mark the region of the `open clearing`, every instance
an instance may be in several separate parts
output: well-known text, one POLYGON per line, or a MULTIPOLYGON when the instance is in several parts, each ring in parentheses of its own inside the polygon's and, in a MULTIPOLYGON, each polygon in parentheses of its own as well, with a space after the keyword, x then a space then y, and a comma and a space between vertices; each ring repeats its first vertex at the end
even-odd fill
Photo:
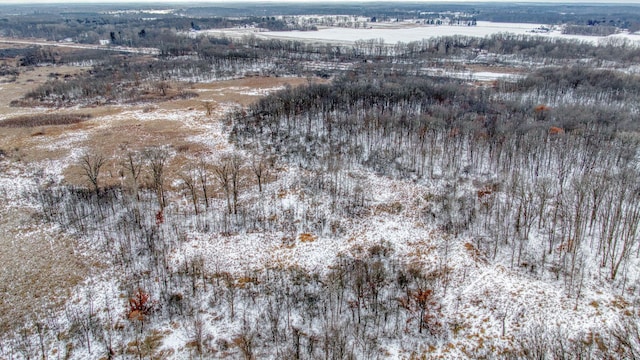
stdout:
POLYGON ((629 40, 636 44, 640 43, 640 35, 634 34, 622 33, 604 37, 571 35, 562 34, 560 29, 555 29, 542 33, 533 31, 544 24, 514 23, 497 23, 482 21, 478 21, 476 26, 434 26, 418 25, 411 23, 401 23, 402 25, 385 27, 363 28, 356 29, 352 28, 330 27, 319 28, 318 31, 281 31, 275 32, 271 31, 261 32, 255 29, 234 29, 210 30, 195 32, 190 36, 200 34, 225 35, 233 38, 245 36, 254 36, 262 38, 270 38, 340 43, 353 43, 359 40, 382 40, 385 44, 405 43, 437 37, 459 35, 463 36, 482 37, 503 33, 509 33, 519 35, 530 35, 563 39, 571 39, 596 44, 625 39, 629 40))

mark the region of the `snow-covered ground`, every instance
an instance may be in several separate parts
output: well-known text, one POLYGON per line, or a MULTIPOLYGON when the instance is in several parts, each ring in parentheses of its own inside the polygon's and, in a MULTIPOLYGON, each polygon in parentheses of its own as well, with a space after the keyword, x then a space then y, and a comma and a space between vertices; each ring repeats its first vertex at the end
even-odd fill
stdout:
MULTIPOLYGON (((294 214, 293 231, 276 231, 228 233, 204 231, 189 227, 190 222, 209 221, 208 216, 187 215, 160 230, 168 233, 184 231, 185 237, 169 256, 171 270, 177 273, 198 258, 206 259, 204 266, 208 275, 227 272, 236 277, 274 267, 299 268, 314 274, 326 274, 339 256, 380 244, 388 244, 396 258, 417 265, 426 271, 445 271, 448 285, 441 297, 442 319, 456 323, 455 329, 435 352, 446 358, 473 358, 472 354, 490 357, 500 350, 516 347, 514 340, 542 325, 576 341, 588 341, 589 336, 614 325, 622 313, 636 310, 595 277, 586 277, 583 291, 580 297, 567 297, 561 281, 527 274, 525 270, 508 266, 509 261, 498 256, 496 261, 490 262, 480 257, 471 240, 463 237, 453 239, 419 217, 426 193, 440 190, 442 183, 422 184, 385 178, 363 169, 341 173, 345 177, 357 177, 367 200, 366 210, 358 217, 337 220, 344 230, 337 235, 306 233, 304 216, 312 213, 331 214, 331 199, 306 195, 297 184, 310 174, 292 165, 279 171, 260 194, 246 177, 240 200, 247 207, 262 207, 265 215, 294 214)), ((92 129, 59 136, 55 141, 39 145, 44 150, 70 149, 62 160, 46 161, 38 165, 49 170, 43 174, 60 182, 63 168, 77 161, 91 135, 109 128, 119 122, 134 122, 138 125, 161 120, 190 130, 189 141, 207 147, 210 160, 216 160, 224 153, 233 151, 234 145, 229 142, 228 130, 221 121, 227 113, 238 108, 234 103, 219 103, 212 117, 203 116, 203 110, 157 109, 128 110, 92 120, 97 123, 92 129)), ((286 35, 323 36, 309 40, 336 41, 355 41, 362 38, 382 38, 387 43, 412 41, 431 36, 452 35, 451 31, 469 32, 463 35, 483 36, 503 32, 530 34, 530 24, 481 24, 477 27, 425 27, 406 29, 325 29, 318 32, 293 32, 286 35)), ((109 272, 89 279, 77 288, 65 315, 59 314, 58 319, 62 325, 72 311, 84 311, 91 302, 98 304, 96 314, 104 320, 109 316, 122 318, 127 299, 116 273, 109 272)), ((159 319, 148 325, 161 334, 161 349, 168 350, 162 358, 179 359, 193 357, 189 351, 193 330, 186 320, 181 323, 159 319)), ((214 339, 228 341, 241 331, 241 319, 230 320, 219 312, 220 306, 208 306, 205 301, 221 296, 205 289, 193 303, 203 308, 204 332, 214 339)), ((0 193, 6 201, 34 207, 22 194, 34 188, 31 175, 8 167, 5 173, 0 173, 0 193)), ((423 69, 434 74, 473 80, 490 80, 517 75, 486 71, 474 72, 445 72, 435 69, 423 69)), ((411 345, 402 344, 412 336, 399 334, 396 340, 389 340, 380 347, 389 358, 410 357, 411 345)), ((284 88, 280 86, 260 88, 234 86, 219 89, 249 96, 261 96, 284 88)), ((90 358, 95 355, 80 345, 71 358, 90 358)), ((211 207, 224 213, 225 203, 218 193, 211 207)), ((169 206, 186 209, 191 206, 187 198, 169 206)), ((123 343, 129 342, 134 336, 125 332, 123 336, 123 343)), ((281 36, 282 33, 260 33, 260 36, 281 36)), ((247 299, 237 306, 251 308, 247 299)), ((562 36, 556 33, 540 36, 562 36)), ((179 209, 174 214, 188 213, 179 209)), ((590 42, 598 38, 586 37, 590 42)))
MULTIPOLYGON (((582 296, 578 298, 568 298, 560 281, 533 277, 518 269, 507 268, 508 260, 489 262, 481 258, 470 244, 472 240, 464 238, 449 238, 433 224, 425 224, 419 215, 425 192, 438 191, 439 184, 419 184, 381 177, 362 169, 342 176, 357 177, 367 200, 367 211, 359 217, 340 221, 345 233, 337 236, 310 233, 310 241, 303 241, 304 222, 292 234, 279 231, 235 234, 229 235, 192 229, 185 233, 185 240, 170 254, 171 266, 174 271, 187 267, 192 259, 205 258, 205 269, 208 274, 227 272, 237 277, 271 268, 302 268, 310 273, 323 274, 331 270, 338 256, 385 243, 392 249, 394 258, 417 265, 426 272, 448 268, 447 290, 440 297, 442 319, 455 323, 456 331, 434 351, 445 358, 470 358, 483 355, 487 356, 519 346, 513 342, 542 325, 577 341, 587 341, 589 336, 615 324, 623 311, 632 311, 632 306, 621 300, 595 279, 586 279, 582 296)), ((267 214, 274 209, 279 214, 291 212, 298 221, 312 208, 321 213, 331 213, 330 200, 305 196, 298 186, 299 179, 309 175, 293 166, 280 170, 277 180, 266 185, 262 193, 247 185, 241 196, 242 203, 263 206, 267 214)), ((159 110, 154 111, 132 110, 95 121, 102 123, 91 131, 109 128, 108 122, 167 120, 200 132, 189 139, 216 150, 213 155, 233 149, 222 122, 194 110, 159 110)), ((116 273, 108 273, 89 278, 76 289, 66 313, 57 318, 59 326, 67 326, 68 314, 81 313, 92 303, 96 308, 96 315, 104 320, 111 315, 116 323, 128 323, 121 315, 127 299, 120 289, 116 273)), ((189 349, 194 330, 188 321, 178 322, 156 320, 147 325, 157 333, 164 358, 180 359, 192 356, 189 349)), ((205 302, 220 295, 206 290, 200 293, 204 332, 212 339, 229 341, 242 331, 241 319, 231 320, 220 311, 221 306, 211 307, 205 302)), ((33 185, 25 181, 24 174, 9 169, 0 178, 0 188, 11 193, 6 198, 12 201, 33 185)), ((399 334, 397 340, 386 340, 380 347, 389 358, 409 357, 413 345, 411 335, 399 334)), ((89 133, 79 133, 77 137, 63 136, 56 142, 46 146, 75 147, 85 140, 89 133)), ((92 358, 100 347, 95 339, 93 354, 81 346, 73 352, 72 358, 92 358)), ((223 103, 216 110, 216 119, 236 108, 233 104, 223 103)), ((238 301, 238 312, 256 316, 248 302, 238 301)), ((125 344, 133 340, 133 334, 113 332, 125 344)), ((274 87, 252 92, 239 87, 235 90, 257 95, 278 89, 274 87)), ((224 201, 220 198, 213 200, 212 208, 225 209, 224 201)), ((52 169, 51 176, 61 175, 54 170, 63 167, 62 162, 56 166, 41 164, 52 169)), ((68 161, 77 160, 77 151, 68 154, 68 161)), ((49 349, 61 348, 64 344, 46 344, 49 349)), ((296 316, 292 321, 299 324, 303 320, 296 316)), ((165 231, 172 231, 167 224, 165 231)))
POLYGON ((604 37, 591 36, 569 35, 562 34, 560 29, 555 29, 548 32, 534 32, 540 25, 525 23, 501 23, 482 21, 478 21, 476 26, 416 26, 379 28, 362 28, 358 29, 333 27, 327 28, 321 28, 317 31, 271 31, 261 32, 255 29, 227 29, 205 30, 191 33, 190 36, 205 35, 222 35, 234 37, 239 37, 247 35, 252 35, 263 38, 275 38, 344 43, 352 43, 359 40, 381 39, 387 44, 404 43, 437 37, 457 35, 479 37, 483 37, 503 33, 507 33, 519 35, 526 35, 575 40, 598 44, 613 40, 629 40, 636 44, 640 43, 640 35, 626 33, 622 33, 604 37))
POLYGON ((507 80, 511 79, 513 80, 518 79, 523 77, 524 75, 520 74, 506 73, 502 72, 480 71, 477 72, 473 71, 467 71, 463 72, 459 71, 451 71, 445 70, 441 68, 426 68, 422 69, 429 75, 434 76, 439 76, 455 78, 472 81, 491 81, 500 79, 507 80))

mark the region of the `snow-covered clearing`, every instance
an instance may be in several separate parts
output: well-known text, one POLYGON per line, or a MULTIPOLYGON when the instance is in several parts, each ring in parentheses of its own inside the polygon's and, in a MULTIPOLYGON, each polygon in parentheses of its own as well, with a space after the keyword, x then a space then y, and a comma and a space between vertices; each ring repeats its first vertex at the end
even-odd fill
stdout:
POLYGON ((427 74, 433 76, 438 76, 455 78, 472 81, 491 81, 500 79, 507 80, 515 80, 524 77, 524 75, 511 73, 486 71, 475 71, 471 70, 462 72, 460 71, 451 71, 440 68, 426 68, 422 70, 427 74))
POLYGON ((504 33, 522 35, 539 36, 545 38, 552 38, 576 40, 596 44, 603 44, 611 41, 628 40, 637 45, 640 41, 640 35, 634 34, 622 33, 604 37, 571 35, 562 34, 560 29, 554 29, 547 32, 534 32, 540 25, 524 23, 499 23, 483 21, 478 21, 476 26, 428 26, 424 25, 418 26, 378 28, 362 28, 358 29, 333 27, 327 28, 321 28, 317 31, 267 31, 261 32, 255 29, 228 29, 196 31, 190 36, 205 35, 228 36, 232 37, 253 36, 264 38, 274 38, 343 43, 353 43, 359 40, 382 40, 387 44, 394 44, 400 42, 406 43, 431 38, 456 35, 478 37, 484 37, 504 33))
POLYGON ((155 48, 139 48, 123 46, 97 45, 75 43, 73 42, 56 42, 44 40, 19 40, 11 38, 0 38, 0 43, 11 44, 34 46, 48 46, 78 49, 86 49, 108 51, 138 54, 157 55, 161 52, 155 48))

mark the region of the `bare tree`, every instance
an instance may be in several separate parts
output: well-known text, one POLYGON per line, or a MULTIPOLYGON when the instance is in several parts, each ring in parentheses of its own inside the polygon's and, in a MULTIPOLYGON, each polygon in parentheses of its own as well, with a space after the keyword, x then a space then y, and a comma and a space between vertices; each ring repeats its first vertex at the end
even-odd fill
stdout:
POLYGON ((195 214, 197 215, 199 214, 198 201, 197 187, 196 180, 196 174, 193 168, 189 165, 186 170, 182 171, 179 176, 183 183, 186 190, 189 192, 194 209, 195 214))
POLYGON ((205 208, 208 209, 209 207, 208 193, 209 179, 208 164, 205 162, 204 158, 200 158, 197 169, 198 176, 202 190, 203 195, 205 202, 205 208))
POLYGON ((233 343, 239 348, 245 360, 252 360, 256 358, 254 352, 255 343, 257 333, 251 327, 245 318, 240 334, 239 332, 233 340, 233 343))
POLYGON ((214 168, 215 175, 226 196, 228 211, 230 213, 237 214, 238 208, 238 200, 240 184, 240 174, 244 160, 238 153, 226 156, 220 160, 218 164, 214 168))
POLYGON ((214 166, 214 172, 216 179, 222 188, 222 189, 225 194, 227 205, 228 213, 232 213, 231 199, 230 192, 230 182, 231 184, 230 176, 231 178, 230 171, 230 164, 226 161, 222 160, 218 164, 214 166))
POLYGON ((164 186, 164 169, 169 156, 168 152, 165 148, 157 147, 145 149, 144 155, 147 160, 152 173, 152 186, 156 193, 161 212, 166 205, 165 191, 164 186))
POLYGON ((227 273, 222 273, 221 275, 224 282, 225 287, 224 298, 229 308, 229 315, 231 320, 233 320, 235 315, 235 308, 236 298, 238 290, 235 280, 231 274, 227 273))
POLYGON ((612 335, 614 342, 616 352, 621 355, 622 358, 635 359, 640 358, 640 327, 638 324, 638 318, 634 316, 622 318, 612 331, 612 335))
POLYGON ((162 80, 164 81, 160 81, 155 84, 156 89, 160 92, 162 96, 166 96, 167 92, 167 90, 171 88, 169 84, 166 81, 162 80))
POLYGON ((240 182, 240 173, 243 163, 244 159, 238 154, 233 154, 229 160, 230 168, 230 173, 231 187, 233 198, 233 213, 237 215, 238 207, 238 201, 240 182))
POLYGON ((141 173, 142 167, 142 163, 139 159, 138 154, 130 151, 128 151, 122 163, 122 166, 128 175, 130 175, 132 190, 137 200, 139 200, 139 192, 138 194, 139 186, 139 180, 141 173))
POLYGON ((101 168, 105 165, 106 159, 103 155, 99 154, 92 154, 86 153, 81 157, 80 162, 80 166, 84 175, 92 186, 97 195, 99 192, 99 186, 98 181, 101 168))
POLYGON ((206 101, 205 100, 204 105, 206 112, 206 116, 211 116, 213 115, 213 111, 216 110, 217 106, 217 104, 216 104, 211 101, 206 101))
POLYGON ((262 184, 265 177, 267 173, 269 158, 263 155, 258 156, 254 156, 251 161, 251 169, 255 176, 257 180, 259 188, 259 192, 262 192, 262 184))
POLYGON ((195 343, 195 347, 199 358, 203 358, 202 357, 204 350, 204 342, 207 335, 204 325, 205 324, 201 314, 199 311, 195 311, 192 315, 191 322, 188 329, 192 334, 193 338, 193 343, 195 343))

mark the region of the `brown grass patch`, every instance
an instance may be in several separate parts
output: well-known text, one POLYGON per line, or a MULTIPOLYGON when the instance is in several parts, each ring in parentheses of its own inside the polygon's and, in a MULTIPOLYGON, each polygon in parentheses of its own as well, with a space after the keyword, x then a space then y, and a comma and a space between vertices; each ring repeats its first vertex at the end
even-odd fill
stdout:
POLYGON ((48 76, 53 70, 62 76, 79 74, 87 69, 82 67, 64 66, 57 66, 54 68, 47 66, 41 67, 19 68, 20 72, 15 81, 10 83, 4 83, 0 92, 0 115, 5 114, 15 114, 18 109, 10 106, 11 102, 22 98, 25 94, 43 84, 48 80, 48 76))
POLYGON ((91 116, 87 114, 70 114, 48 113, 43 114, 27 115, 14 117, 1 121, 0 122, 0 127, 10 127, 15 128, 26 127, 55 126, 75 124, 85 121, 91 118, 91 116))
POLYGON ((395 202, 391 203, 379 204, 375 206, 374 207, 374 214, 378 215, 381 214, 398 214, 402 211, 403 207, 402 203, 398 202, 395 202))
POLYGON ((299 240, 303 243, 309 242, 313 242, 317 240, 317 237, 309 233, 303 233, 299 235, 299 240))
MULTIPOLYGON (((310 81, 306 78, 292 78, 270 77, 251 77, 247 78, 214 82, 210 83, 194 84, 192 88, 200 94, 199 98, 185 103, 198 109, 203 109, 204 113, 203 101, 228 102, 237 103, 244 106, 252 103, 258 100, 262 96, 250 95, 245 93, 250 90, 257 90, 272 89, 277 87, 288 86, 295 87, 306 84, 310 81)), ((327 83, 330 81, 325 79, 313 78, 312 83, 327 83)), ((171 106, 171 104, 166 104, 166 106, 171 106)), ((177 101, 172 103, 176 105, 177 101)))
MULTIPOLYGON (((33 110, 9 107, 7 99, 21 95, 38 84, 44 82, 53 69, 44 67, 20 73, 17 86, 4 86, 0 91, 0 115, 6 116, 14 127, 4 127, 0 134, 0 142, 8 158, 23 162, 65 159, 75 147, 91 153, 100 153, 109 159, 100 176, 101 186, 117 185, 121 180, 118 173, 121 168, 119 157, 129 151, 138 152, 150 147, 168 145, 174 150, 176 155, 169 162, 167 169, 167 183, 171 185, 171 180, 182 167, 200 154, 215 152, 209 145, 194 141, 190 137, 202 134, 205 130, 198 128, 197 124, 219 121, 222 110, 232 103, 250 103, 261 97, 240 94, 251 89, 271 89, 287 85, 296 86, 308 83, 306 78, 293 78, 259 77, 190 85, 185 91, 194 90, 200 97, 126 106, 98 106, 77 111, 33 110), (154 120, 153 111, 183 111, 187 109, 196 109, 196 118, 185 118, 187 125, 180 118, 166 119, 161 116, 154 120), (34 118, 48 119, 43 123, 62 123, 73 117, 90 116, 88 120, 61 126, 37 126, 34 118), (110 117, 123 112, 139 110, 150 115, 148 120, 140 121, 135 118, 110 117), (206 118, 205 101, 211 101, 214 105, 225 104, 206 118), (74 133, 83 133, 84 138, 72 139, 74 133), (18 125, 28 125, 31 127, 18 127, 18 125), (27 87, 25 81, 30 82, 27 87)), ((86 182, 74 161, 69 161, 61 171, 67 182, 83 186, 86 182)), ((55 73, 70 74, 84 71, 80 68, 66 67, 55 67, 55 73)), ((182 89, 178 85, 172 84, 173 91, 182 89)))
POLYGON ((0 261, 3 265, 0 270, 0 333, 15 331, 18 326, 28 323, 32 316, 43 316, 52 310, 59 310, 71 295, 71 290, 82 281, 89 271, 88 260, 76 252, 78 245, 74 240, 58 235, 46 226, 34 223, 28 210, 0 206, 0 261))
POLYGON ((486 263, 486 261, 483 257, 481 252, 472 244, 468 242, 464 244, 464 247, 470 255, 474 261, 484 263, 486 263))
POLYGON ((474 72, 489 72, 496 73, 509 74, 516 75, 525 73, 526 71, 525 69, 517 67, 501 66, 490 66, 482 65, 472 64, 465 67, 474 72))
POLYGON ((611 301, 611 305, 615 308, 620 309, 624 309, 628 307, 629 307, 630 303, 628 302, 622 297, 618 295, 616 295, 616 297, 611 301))
POLYGON ((247 276, 243 276, 243 277, 238 278, 236 283, 236 287, 243 288, 248 284, 259 284, 258 280, 256 278, 247 276))
MULTIPOLYGON (((161 351, 163 340, 170 332, 168 331, 153 330, 150 334, 143 339, 133 340, 127 344, 126 353, 130 355, 135 355, 140 358, 159 359, 165 359, 174 352, 161 351)), ((173 350, 172 348, 167 350, 173 350)))

